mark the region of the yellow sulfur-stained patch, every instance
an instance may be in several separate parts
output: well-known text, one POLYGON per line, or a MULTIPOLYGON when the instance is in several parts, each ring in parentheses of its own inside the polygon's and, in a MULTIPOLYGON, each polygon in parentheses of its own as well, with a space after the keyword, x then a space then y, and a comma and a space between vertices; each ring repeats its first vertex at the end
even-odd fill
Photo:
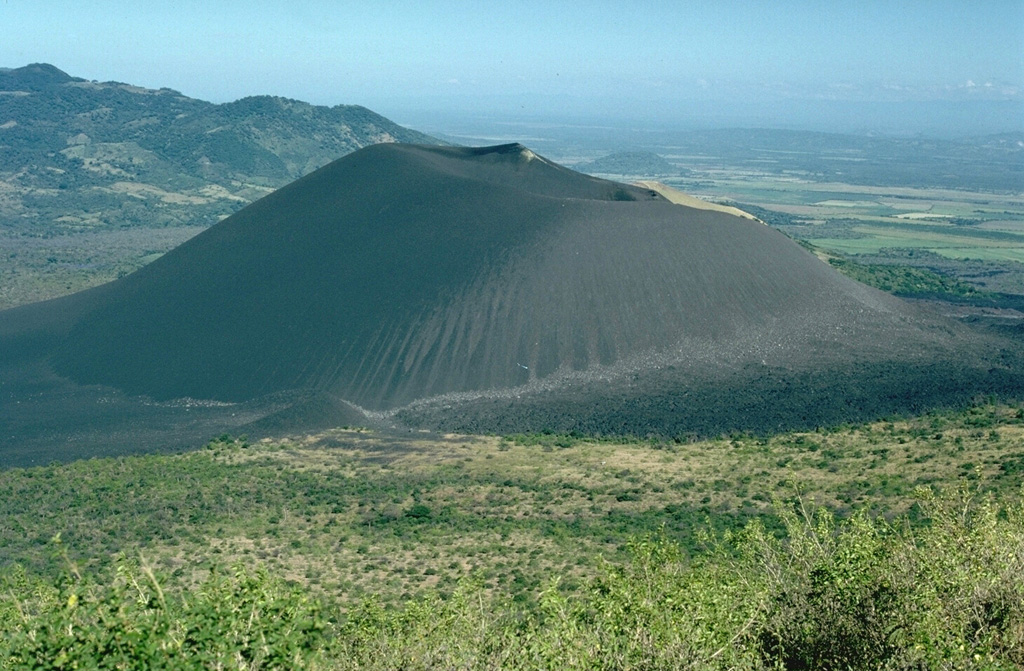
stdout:
POLYGON ((744 218, 759 221, 756 217, 737 208, 713 203, 691 196, 657 181, 639 181, 633 183, 637 186, 655 191, 671 202, 676 204, 697 209, 723 212, 744 218))

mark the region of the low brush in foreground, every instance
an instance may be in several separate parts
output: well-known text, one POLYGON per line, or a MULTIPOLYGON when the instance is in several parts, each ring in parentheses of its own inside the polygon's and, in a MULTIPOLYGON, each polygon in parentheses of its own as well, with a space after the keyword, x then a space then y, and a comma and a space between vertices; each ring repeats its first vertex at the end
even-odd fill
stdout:
POLYGON ((541 593, 538 607, 526 612, 474 580, 466 581, 447 599, 427 595, 393 611, 370 599, 344 612, 327 598, 320 603, 262 572, 215 572, 194 590, 169 591, 147 566, 125 561, 111 581, 95 582, 73 568, 57 583, 33 580, 18 570, 5 573, 0 611, 0 669, 38 668, 427 669, 922 669, 1019 669, 1024 663, 1024 510, 1019 503, 1003 506, 960 489, 941 496, 924 489, 918 495, 929 524, 913 528, 858 514, 840 523, 824 510, 780 509, 787 533, 781 541, 754 522, 739 533, 708 539, 709 552, 690 562, 673 543, 655 536, 631 542, 632 562, 608 565, 575 596, 560 594, 555 580, 541 593))

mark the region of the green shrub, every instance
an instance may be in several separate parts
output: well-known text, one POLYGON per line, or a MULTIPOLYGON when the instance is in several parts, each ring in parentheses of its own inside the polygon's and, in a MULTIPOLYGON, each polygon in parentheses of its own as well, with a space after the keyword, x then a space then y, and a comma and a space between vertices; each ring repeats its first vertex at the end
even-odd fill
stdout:
MULTIPOLYGON (((115 577, 103 583, 81 577, 73 567, 55 583, 33 579, 18 567, 0 577, 0 669, 210 669, 615 669, 949 669, 1008 670, 1024 668, 1024 507, 1019 503, 1001 506, 962 487, 942 495, 920 489, 916 525, 857 514, 841 521, 825 510, 803 506, 779 507, 783 528, 778 536, 757 522, 719 537, 703 534, 704 552, 691 558, 662 531, 630 542, 628 564, 604 563, 595 578, 561 586, 556 576, 535 596, 511 599, 497 577, 482 575, 409 601, 401 608, 386 607, 373 596, 356 606, 339 601, 331 624, 313 599, 259 570, 215 571, 194 589, 167 590, 147 566, 121 560, 115 577)), ((440 585, 452 585, 450 576, 442 575, 440 585)))
POLYGON ((228 573, 215 571, 192 592, 166 594, 158 578, 149 568, 125 561, 118 566, 116 578, 107 584, 92 582, 73 572, 56 585, 33 584, 22 571, 14 571, 4 579, 3 634, 0 640, 0 669, 295 669, 309 664, 322 646, 324 625, 318 606, 305 595, 271 578, 262 570, 251 573, 238 566, 228 573))
POLYGON ((1019 505, 1000 511, 990 499, 979 499, 962 488, 944 497, 920 489, 921 510, 929 524, 912 530, 859 514, 841 523, 825 511, 782 511, 787 533, 785 542, 748 529, 747 554, 755 559, 748 570, 768 577, 768 608, 754 640, 765 665, 792 669, 964 668, 1015 669, 1024 667, 1024 512, 1019 505))

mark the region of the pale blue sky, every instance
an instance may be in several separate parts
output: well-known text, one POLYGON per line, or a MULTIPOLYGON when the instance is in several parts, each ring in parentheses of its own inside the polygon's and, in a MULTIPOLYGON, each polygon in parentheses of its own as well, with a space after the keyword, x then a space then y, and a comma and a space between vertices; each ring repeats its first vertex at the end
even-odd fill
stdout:
POLYGON ((1024 0, 784 2, 780 0, 695 2, 628 2, 536 0, 420 2, 234 1, 0 0, 0 68, 47 61, 76 76, 177 89, 190 96, 220 102, 254 94, 282 95, 321 104, 358 103, 400 119, 416 112, 476 111, 515 116, 555 114, 670 119, 674 109, 760 112, 835 108, 837 101, 863 105, 986 105, 1024 112, 1024 0))

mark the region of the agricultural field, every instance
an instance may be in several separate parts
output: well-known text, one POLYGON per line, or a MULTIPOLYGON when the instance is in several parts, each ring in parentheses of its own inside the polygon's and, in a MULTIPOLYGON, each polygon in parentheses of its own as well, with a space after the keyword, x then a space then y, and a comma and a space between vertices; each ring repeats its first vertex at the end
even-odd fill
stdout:
POLYGON ((877 255, 886 250, 922 250, 950 259, 1024 262, 1024 193, 1008 194, 901 187, 871 187, 837 183, 816 183, 798 179, 783 179, 717 170, 700 178, 700 184, 677 183, 677 188, 686 189, 708 199, 733 201, 783 214, 774 224, 798 238, 805 239, 826 250, 851 255, 877 255))

